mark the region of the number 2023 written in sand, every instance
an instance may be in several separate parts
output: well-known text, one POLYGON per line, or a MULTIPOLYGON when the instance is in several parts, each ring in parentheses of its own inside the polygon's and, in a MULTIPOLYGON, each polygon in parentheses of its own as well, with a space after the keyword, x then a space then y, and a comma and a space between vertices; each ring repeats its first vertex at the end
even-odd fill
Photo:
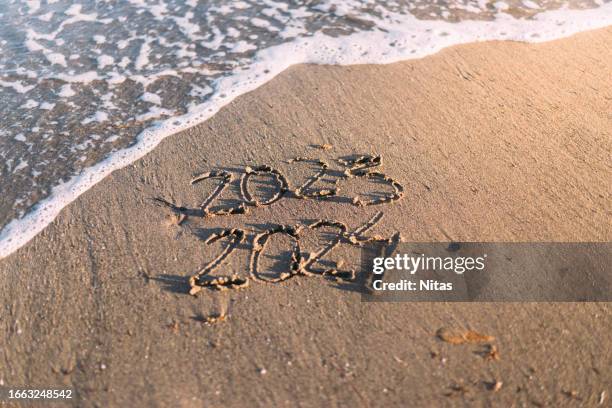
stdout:
MULTIPOLYGON (((214 211, 210 209, 212 204, 235 179, 231 173, 224 171, 211 171, 196 176, 190 183, 194 185, 208 179, 218 179, 219 183, 197 208, 189 208, 177 205, 162 198, 155 198, 156 202, 179 215, 179 225, 189 216, 208 218, 249 213, 249 208, 271 205, 291 193, 295 199, 324 199, 339 195, 342 181, 353 178, 374 179, 391 187, 393 192, 371 200, 362 200, 358 195, 352 198, 351 203, 356 206, 367 206, 380 205, 400 200, 403 196, 403 186, 383 173, 371 170, 382 165, 382 156, 366 156, 337 161, 345 170, 334 177, 334 188, 314 190, 312 186, 324 176, 329 175, 329 166, 324 160, 299 157, 289 160, 288 163, 308 162, 317 166, 318 170, 300 186, 292 188, 287 178, 279 171, 270 166, 246 167, 240 177, 240 204, 227 208, 214 211), (249 188, 251 178, 255 176, 270 176, 274 179, 275 193, 265 201, 256 199, 249 188)), ((398 232, 390 238, 385 239, 378 236, 367 237, 363 235, 381 220, 383 213, 379 211, 365 223, 353 231, 349 231, 345 224, 336 220, 318 220, 312 223, 298 226, 280 225, 257 234, 252 239, 249 270, 250 279, 271 283, 279 282, 298 275, 312 275, 316 274, 342 280, 353 280, 355 276, 354 270, 341 271, 341 260, 333 268, 323 269, 314 267, 337 246, 342 243, 361 247, 365 242, 399 242, 400 237, 398 232), (268 273, 259 271, 259 260, 264 251, 269 238, 276 234, 283 234, 291 238, 292 244, 290 269, 271 278, 268 273), (300 235, 306 229, 314 230, 325 227, 335 228, 336 232, 335 237, 320 249, 314 252, 303 254, 300 248, 300 235)), ((207 238, 204 243, 209 245, 221 240, 227 240, 227 245, 219 255, 207 263, 189 278, 190 294, 196 295, 204 286, 220 290, 243 288, 248 286, 249 278, 241 278, 236 275, 216 277, 211 277, 210 273, 214 271, 226 261, 232 253, 246 238, 246 233, 243 229, 234 228, 223 230, 207 238)))

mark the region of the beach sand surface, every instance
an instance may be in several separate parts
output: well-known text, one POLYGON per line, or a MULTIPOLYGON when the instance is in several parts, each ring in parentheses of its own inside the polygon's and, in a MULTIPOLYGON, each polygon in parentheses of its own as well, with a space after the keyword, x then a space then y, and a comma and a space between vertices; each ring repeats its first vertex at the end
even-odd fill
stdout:
MULTIPOLYGON (((75 406, 306 406, 596 406, 609 404, 612 388, 611 303, 363 303, 353 284, 320 277, 297 276, 277 284, 252 281, 246 290, 204 291, 190 297, 187 278, 220 252, 220 243, 207 245, 202 240, 223 228, 244 228, 248 237, 214 274, 248 276, 250 245, 253 235, 275 224, 296 225, 323 219, 341 220, 354 230, 379 210, 385 216, 369 233, 387 236, 400 231, 405 241, 611 241, 612 28, 545 43, 486 42, 452 47, 430 57, 388 65, 338 66, 294 66, 257 90, 236 99, 208 121, 164 140, 158 148, 132 165, 115 172, 64 209, 53 223, 19 251, 0 261, 0 379, 5 386, 66 386, 76 389, 75 406), (317 169, 308 163, 286 163, 293 157, 322 158, 335 170, 343 170, 336 158, 377 153, 384 158, 379 170, 404 185, 403 199, 382 205, 358 207, 350 202, 355 193, 366 199, 388 194, 388 186, 358 177, 342 183, 338 198, 300 199, 288 196, 270 205, 250 208, 249 214, 206 218, 191 216, 181 222, 154 198, 159 197, 195 209, 218 182, 212 180, 190 185, 193 176, 212 170, 232 171, 236 179, 213 204, 225 209, 238 203, 238 176, 245 166, 269 165, 280 170, 293 186, 303 183, 317 169), (484 344, 449 344, 435 334, 441 329, 475 331, 495 338, 484 344), (206 316, 224 314, 226 320, 207 325, 206 316)), ((266 263, 280 270, 286 261, 290 238, 276 235, 267 249, 266 263)), ((359 258, 359 250, 343 243, 325 258, 350 262, 359 258)), ((254 177, 254 194, 270 194, 271 178, 254 177)), ((313 233, 304 239, 303 249, 313 251, 325 237, 313 233)), ((313 188, 332 185, 323 178, 313 188)))

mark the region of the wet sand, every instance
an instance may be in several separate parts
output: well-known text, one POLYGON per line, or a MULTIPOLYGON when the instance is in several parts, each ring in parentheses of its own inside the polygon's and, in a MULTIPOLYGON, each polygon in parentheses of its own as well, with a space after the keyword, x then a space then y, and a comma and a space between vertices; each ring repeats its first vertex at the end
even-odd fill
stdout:
MULTIPOLYGON (((190 297, 187 278, 220 252, 220 245, 202 242, 222 228, 242 228, 248 237, 214 274, 248 276, 250 246, 254 235, 276 224, 301 225, 320 219, 336 219, 355 229, 380 209, 385 217, 369 232, 386 236, 399 232, 408 241, 610 241, 612 90, 612 30, 608 28, 544 44, 493 42, 456 46, 424 59, 383 66, 295 66, 262 87, 239 98, 207 122, 169 138, 144 158, 114 173, 62 211, 59 217, 29 244, 0 262, 1 348, 0 380, 6 385, 73 386, 81 406, 464 406, 596 406, 609 404, 612 387, 612 325, 610 303, 556 304, 363 303, 353 285, 321 277, 297 276, 275 284, 252 281, 246 289, 219 292, 206 289, 190 297), (321 158, 335 171, 343 171, 338 158, 377 153, 384 158, 380 170, 400 183, 405 191, 401 200, 374 206, 356 206, 351 202, 356 193, 365 200, 389 194, 388 186, 358 178, 343 184, 337 198, 299 199, 289 195, 268 206, 252 207, 248 214, 202 218, 195 214, 181 220, 153 198, 160 198, 195 209, 215 187, 213 180, 191 185, 194 176, 216 169, 235 174, 233 184, 212 204, 215 209, 237 205, 239 175, 246 166, 269 165, 280 170, 294 188, 316 171, 306 163, 286 163, 293 157, 321 158), (483 344, 450 344, 436 334, 440 328, 475 331, 494 337, 483 344), (227 318, 209 325, 206 317, 222 314, 227 318)), ((267 262, 280 271, 287 262, 288 237, 276 237, 269 247, 267 262)), ((327 258, 349 262, 359 256, 358 250, 343 244, 327 258)), ((269 193, 270 183, 261 182, 254 195, 269 193)), ((311 237, 303 249, 314 248, 323 238, 311 237)), ((323 179, 312 188, 334 188, 323 179)))

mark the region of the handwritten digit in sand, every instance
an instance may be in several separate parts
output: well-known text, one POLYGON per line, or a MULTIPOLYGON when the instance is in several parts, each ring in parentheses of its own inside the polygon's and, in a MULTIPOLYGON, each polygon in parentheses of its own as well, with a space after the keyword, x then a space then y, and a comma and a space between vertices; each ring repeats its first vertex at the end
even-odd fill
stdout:
POLYGON ((335 268, 330 268, 323 270, 314 270, 312 266, 318 262, 335 248, 343 242, 356 246, 362 246, 366 243, 378 242, 384 244, 392 244, 401 240, 401 236, 397 233, 390 238, 386 238, 376 235, 372 237, 363 237, 364 234, 380 222, 384 215, 383 211, 379 211, 371 217, 368 221, 351 232, 348 232, 345 224, 334 220, 318 220, 306 227, 314 230, 326 226, 338 228, 339 232, 336 238, 330 241, 327 246, 314 253, 309 254, 307 258, 301 263, 300 269, 303 274, 309 274, 316 273, 325 276, 331 276, 337 279, 344 280, 354 280, 356 272, 352 269, 344 271, 340 271, 343 261, 341 260, 337 263, 335 268))
POLYGON ((322 220, 318 220, 313 223, 306 226, 306 228, 313 229, 317 229, 327 227, 337 228, 339 232, 336 237, 325 246, 318 251, 308 254, 307 258, 301 263, 300 268, 302 272, 307 275, 314 273, 324 274, 333 272, 331 269, 321 270, 313 270, 312 266, 320 261, 322 257, 328 254, 339 244, 347 229, 346 225, 338 221, 322 220))
POLYGON ((230 173, 223 171, 211 171, 199 175, 190 181, 192 185, 194 185, 204 180, 214 178, 222 179, 220 183, 206 199, 202 203, 200 207, 203 217, 209 217, 219 215, 243 214, 247 212, 247 208, 242 204, 232 208, 220 210, 212 212, 208 209, 213 200, 217 198, 228 186, 233 181, 233 177, 230 173))
POLYGON ((247 204, 254 206, 262 206, 269 205, 281 199, 288 190, 288 183, 285 177, 277 170, 267 165, 263 165, 253 168, 247 166, 241 178, 240 189, 242 197, 247 204), (268 200, 261 202, 255 199, 250 192, 248 187, 250 178, 256 175, 263 175, 265 174, 271 174, 279 185, 278 191, 268 200))
POLYGON ((353 197, 352 203, 357 206, 361 206, 378 205, 388 203, 399 200, 403 197, 404 188, 401 184, 385 174, 381 172, 374 171, 370 171, 371 168, 382 166, 382 156, 375 156, 365 155, 354 159, 338 159, 339 163, 348 168, 343 173, 344 179, 354 178, 353 177, 373 179, 389 184, 393 189, 393 194, 384 197, 371 200, 363 200, 358 196, 353 197))
POLYGON ((299 273, 300 269, 301 256, 298 233, 294 227, 282 225, 268 230, 256 235, 253 241, 253 246, 251 254, 250 269, 252 277, 261 281, 272 283, 277 283, 285 280, 299 273), (293 246, 291 256, 291 266, 289 272, 281 272, 279 276, 273 278, 266 276, 258 270, 260 258, 270 237, 275 234, 284 234, 292 238, 293 246))
POLYGON ((310 162, 319 166, 320 170, 293 191, 294 195, 298 198, 320 198, 337 195, 338 190, 337 188, 331 189, 321 189, 313 191, 305 191, 324 176, 329 166, 326 162, 320 159, 310 159, 302 157, 298 157, 288 161, 288 163, 299 162, 310 162))
POLYGON ((208 245, 230 236, 229 243, 218 256, 202 267, 197 273, 190 277, 189 282, 191 289, 190 294, 194 295, 199 292, 202 288, 207 286, 211 287, 228 286, 228 284, 240 286, 246 282, 240 282, 233 277, 228 281, 224 280, 220 281, 219 278, 207 279, 206 275, 213 271, 223 263, 227 258, 245 238, 245 231, 235 228, 224 230, 218 234, 214 234, 203 242, 208 245))
POLYGON ((345 233, 345 239, 351 244, 357 246, 362 246, 366 243, 376 242, 389 243, 391 242, 391 239, 385 239, 378 235, 370 237, 366 237, 362 234, 364 234, 378 224, 385 214, 381 211, 378 211, 365 223, 350 233, 345 233))
POLYGON ((389 184, 393 187, 394 191, 392 195, 387 195, 381 198, 365 201, 358 196, 354 197, 352 201, 354 205, 359 206, 379 205, 399 200, 403 197, 403 186, 393 179, 380 172, 370 172, 360 171, 352 174, 353 177, 361 177, 380 180, 389 184))
POLYGON ((192 186, 207 179, 221 179, 220 183, 213 191, 200 205, 198 209, 190 208, 182 206, 178 206, 174 203, 161 197, 153 198, 156 203, 170 209, 181 216, 179 224, 188 216, 203 217, 222 216, 224 215, 245 214, 248 210, 243 203, 235 207, 214 211, 210 211, 209 207, 216 198, 219 197, 232 181, 233 177, 230 173, 223 171, 211 171, 199 175, 190 181, 192 186))

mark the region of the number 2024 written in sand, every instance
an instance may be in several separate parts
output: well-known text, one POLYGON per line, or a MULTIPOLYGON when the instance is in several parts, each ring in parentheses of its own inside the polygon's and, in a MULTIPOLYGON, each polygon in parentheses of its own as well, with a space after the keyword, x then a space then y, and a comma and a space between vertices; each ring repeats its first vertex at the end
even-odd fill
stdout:
MULTIPOLYGON (((328 173, 329 166, 324 160, 299 157, 289 160, 288 163, 307 162, 314 164, 318 167, 318 171, 301 185, 295 188, 291 188, 288 180, 281 172, 269 166, 246 167, 240 177, 240 189, 241 203, 229 208, 213 211, 210 208, 214 200, 218 198, 235 178, 231 173, 224 171, 211 171, 196 176, 190 183, 194 185, 208 179, 218 179, 219 183, 197 208, 189 208, 177 205, 162 198, 155 198, 156 202, 178 214, 180 224, 189 216, 207 218, 249 213, 249 207, 258 207, 271 205, 291 192, 296 199, 323 199, 338 195, 342 181, 352 178, 375 179, 392 187, 393 192, 382 197, 370 200, 363 200, 357 196, 350 201, 357 206, 368 206, 384 204, 399 200, 403 197, 403 185, 381 172, 370 170, 382 165, 382 157, 368 155, 346 160, 342 159, 337 160, 345 169, 333 180, 335 188, 314 190, 312 186, 328 173), (257 200, 251 192, 249 187, 252 176, 272 176, 276 187, 276 193, 266 200, 257 200)), ((355 270, 341 271, 341 262, 336 263, 334 268, 323 269, 314 267, 340 243, 361 246, 368 242, 397 243, 401 239, 399 233, 395 233, 391 238, 367 237, 363 235, 382 219, 384 213, 378 212, 364 224, 353 231, 349 231, 344 223, 334 220, 318 220, 309 224, 297 226, 280 225, 255 235, 252 241, 249 270, 251 279, 271 283, 277 283, 297 275, 310 275, 317 274, 343 280, 354 280, 355 270), (283 234, 291 238, 292 244, 290 270, 272 278, 265 272, 259 271, 259 260, 270 237, 276 234, 283 234), (325 227, 336 228, 336 236, 319 250, 303 255, 300 248, 300 234, 306 229, 318 229, 325 227)), ((236 228, 224 230, 207 238, 204 243, 209 245, 221 240, 227 240, 227 245, 217 257, 207 263, 189 278, 190 294, 194 295, 205 287, 221 290, 243 288, 248 286, 249 278, 241 278, 236 275, 215 277, 209 275, 227 260, 235 249, 246 239, 246 231, 236 228)))

